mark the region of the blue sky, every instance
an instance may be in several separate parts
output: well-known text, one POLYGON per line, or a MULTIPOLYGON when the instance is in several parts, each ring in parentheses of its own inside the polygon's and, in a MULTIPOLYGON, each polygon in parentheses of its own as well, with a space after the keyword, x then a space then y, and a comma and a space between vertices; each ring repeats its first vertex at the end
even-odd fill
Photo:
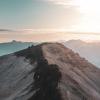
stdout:
POLYGON ((30 41, 37 40, 35 41, 50 40, 74 39, 93 40, 100 40, 100 8, 99 4, 100 4, 98 0, 0 0, 0 42, 2 42, 9 41, 14 39, 22 41, 30 41), (61 33, 56 34, 58 33, 52 34, 55 32, 66 32, 68 33, 62 35, 61 33), (75 32, 73 35, 67 32, 71 31, 69 32, 75 32), (80 35, 75 33, 77 32, 81 32, 80 35), (85 35, 87 34, 83 32, 88 32, 87 35, 85 35), (45 33, 49 33, 50 34, 45 34, 45 33), (92 32, 94 33, 89 33, 92 32))
POLYGON ((56 5, 48 0, 0 0, 0 28, 3 29, 32 29, 41 28, 43 29, 48 28, 53 29, 51 28, 56 29, 57 27, 57 29, 65 27, 68 28, 66 27, 70 28, 68 27, 72 26, 70 25, 75 23, 72 16, 77 19, 79 18, 79 13, 75 12, 75 10, 73 9, 65 9, 64 7, 57 5, 56 5), (71 18, 72 17, 72 20, 71 18))

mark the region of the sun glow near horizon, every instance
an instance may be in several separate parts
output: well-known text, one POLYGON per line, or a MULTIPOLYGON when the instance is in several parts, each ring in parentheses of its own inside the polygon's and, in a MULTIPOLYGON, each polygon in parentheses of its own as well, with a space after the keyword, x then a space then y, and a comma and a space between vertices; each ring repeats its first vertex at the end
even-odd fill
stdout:
MULTIPOLYGON (((98 0, 70 0, 72 1, 68 0, 56 0, 56 4, 58 4, 64 6, 66 8, 70 7, 69 8, 73 7, 75 9, 79 12, 81 16, 80 15, 79 23, 78 23, 74 25, 72 25, 72 30, 74 31, 89 32, 100 32, 100 1, 98 0)), ((50 0, 53 1, 55 0, 50 0)))
POLYGON ((78 8, 81 14, 82 13, 83 14, 82 19, 79 25, 79 29, 80 27, 82 30, 94 32, 100 32, 100 4, 99 6, 100 2, 99 0, 75 0, 80 2, 77 2, 77 4, 79 7, 78 8), (83 29, 82 28, 83 26, 83 29))
POLYGON ((12 0, 4 1, 6 0, 1 0, 0 3, 0 17, 0 41, 8 41, 13 39, 27 41, 33 41, 31 40, 39 41, 43 41, 43 40, 47 41, 64 40, 75 39, 79 39, 83 40, 88 41, 100 40, 100 5, 99 7, 100 1, 98 0, 28 0, 30 1, 24 0, 18 0, 15 2, 16 0, 12 0))

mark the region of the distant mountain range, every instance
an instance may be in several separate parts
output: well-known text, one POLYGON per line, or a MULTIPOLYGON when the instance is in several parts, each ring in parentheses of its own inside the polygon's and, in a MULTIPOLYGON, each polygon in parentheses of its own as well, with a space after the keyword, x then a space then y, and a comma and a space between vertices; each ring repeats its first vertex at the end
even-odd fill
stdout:
POLYGON ((32 46, 26 49, 7 55, 0 57, 0 100, 100 100, 100 69, 96 67, 85 59, 80 57, 77 53, 74 53, 71 49, 67 48, 61 44, 59 43, 45 43, 36 46, 32 46))
POLYGON ((0 43, 0 56, 4 55, 18 51, 26 48, 32 45, 36 45, 38 43, 26 42, 22 42, 13 40, 12 42, 2 43, 0 43))
MULTIPOLYGON (((74 52, 79 53, 80 56, 85 58, 90 62, 99 67, 100 67, 100 42, 96 42, 95 44, 95 42, 89 43, 79 40, 70 40, 68 41, 60 41, 60 43, 61 43, 67 47, 73 50, 74 52)), ((12 42, 4 43, 0 43, 0 56, 12 53, 26 48, 32 45, 36 45, 39 43, 26 42, 22 42, 13 40, 12 42)))
POLYGON ((71 49, 75 52, 79 53, 80 56, 85 58, 90 62, 94 64, 100 68, 100 42, 93 42, 89 43, 79 40, 69 40, 71 41, 62 42, 65 46, 71 49))

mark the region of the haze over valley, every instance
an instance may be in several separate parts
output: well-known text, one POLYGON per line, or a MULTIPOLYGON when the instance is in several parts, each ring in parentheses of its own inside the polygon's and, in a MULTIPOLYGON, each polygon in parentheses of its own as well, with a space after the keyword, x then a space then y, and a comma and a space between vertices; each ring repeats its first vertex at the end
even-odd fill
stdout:
MULTIPOLYGON (((59 42, 66 46, 67 47, 71 49, 75 52, 77 53, 82 57, 83 57, 93 64, 100 68, 100 51, 99 53, 100 49, 100 42, 85 42, 81 40, 71 40, 67 41, 57 41, 59 42)), ((13 40, 12 42, 4 43, 0 43, 0 56, 1 56, 15 52, 29 47, 33 45, 35 46, 36 45, 40 43, 38 42, 22 42, 13 40)))

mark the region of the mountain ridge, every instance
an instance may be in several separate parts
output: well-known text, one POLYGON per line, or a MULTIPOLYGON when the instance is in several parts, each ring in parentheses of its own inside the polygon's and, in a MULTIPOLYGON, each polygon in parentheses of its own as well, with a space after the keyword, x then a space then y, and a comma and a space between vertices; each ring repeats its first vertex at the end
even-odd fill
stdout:
POLYGON ((27 49, 22 50, 18 52, 16 52, 10 55, 0 57, 0 75, 1 73, 0 80, 1 80, 0 87, 1 88, 0 93, 0 98, 2 98, 2 100, 27 100, 32 96, 35 91, 31 92, 29 92, 31 88, 32 90, 32 85, 34 82, 33 77, 34 73, 34 69, 37 65, 38 60, 43 58, 40 57, 41 53, 43 57, 47 60, 49 65, 54 64, 56 64, 62 74, 62 76, 59 86, 63 100, 100 100, 100 80, 99 78, 100 74, 100 70, 92 64, 83 58, 81 58, 78 54, 73 52, 72 50, 65 47, 61 44, 57 43, 45 43, 36 46, 32 46, 27 49), (2 94, 5 92, 5 95, 2 94))
POLYGON ((90 62, 98 67, 100 66, 100 59, 99 61, 100 55, 100 51, 99 53, 100 49, 100 42, 93 42, 89 43, 79 40, 69 40, 71 41, 62 42, 63 45, 71 49, 75 52, 79 53, 80 56, 85 58, 90 62))

